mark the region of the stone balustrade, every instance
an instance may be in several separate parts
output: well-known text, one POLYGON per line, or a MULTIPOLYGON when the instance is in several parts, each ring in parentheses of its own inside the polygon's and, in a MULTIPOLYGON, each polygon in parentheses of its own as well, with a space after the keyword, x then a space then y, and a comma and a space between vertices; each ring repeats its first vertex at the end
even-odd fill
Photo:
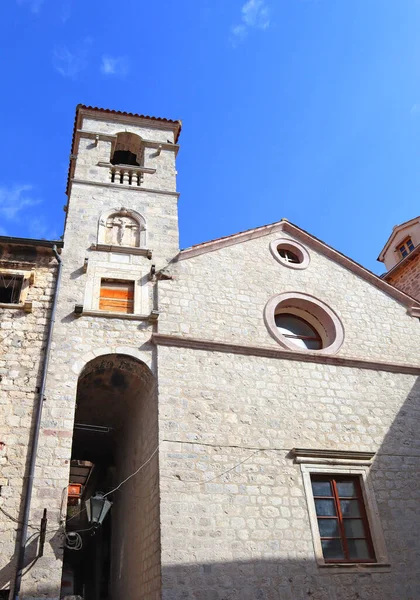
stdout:
POLYGON ((140 167, 132 167, 119 165, 117 166, 112 166, 110 169, 110 178, 112 183, 118 183, 126 185, 139 186, 142 184, 144 176, 144 170, 140 167))

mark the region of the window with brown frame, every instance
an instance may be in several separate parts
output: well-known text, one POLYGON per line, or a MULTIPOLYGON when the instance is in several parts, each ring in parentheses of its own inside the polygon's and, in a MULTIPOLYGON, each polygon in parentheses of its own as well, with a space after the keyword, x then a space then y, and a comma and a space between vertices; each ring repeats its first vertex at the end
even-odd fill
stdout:
POLYGON ((111 312, 130 314, 134 312, 134 281, 124 281, 102 278, 101 283, 99 305, 99 309, 111 312))
POLYGON ((311 477, 312 489, 323 555, 326 563, 357 563, 376 562, 360 481, 359 476, 323 475, 313 475, 311 477))
POLYGON ((407 238, 405 241, 398 246, 398 249, 402 258, 404 258, 415 249, 415 247, 413 243, 411 238, 407 238))

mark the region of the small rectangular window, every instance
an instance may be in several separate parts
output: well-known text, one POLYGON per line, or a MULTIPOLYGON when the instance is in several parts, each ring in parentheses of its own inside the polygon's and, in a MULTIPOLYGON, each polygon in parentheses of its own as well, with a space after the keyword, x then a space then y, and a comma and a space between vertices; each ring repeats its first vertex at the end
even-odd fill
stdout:
POLYGON ((404 244, 399 247, 399 249, 401 254, 403 258, 407 256, 408 255, 408 251, 404 244))
POLYGON ((15 304, 19 304, 23 281, 23 277, 18 275, 14 275, 0 274, 0 303, 15 304))
POLYGON ((408 248, 409 252, 412 252, 414 249, 415 248, 413 243, 410 237, 407 241, 406 244, 408 248))
POLYGON ((353 563, 376 562, 359 477, 355 476, 327 475, 317 475, 311 474, 311 481, 319 532, 324 559, 326 563, 353 563))
POLYGON ((101 284, 99 305, 99 309, 112 312, 131 314, 134 312, 134 281, 122 281, 110 279, 101 279, 101 284))

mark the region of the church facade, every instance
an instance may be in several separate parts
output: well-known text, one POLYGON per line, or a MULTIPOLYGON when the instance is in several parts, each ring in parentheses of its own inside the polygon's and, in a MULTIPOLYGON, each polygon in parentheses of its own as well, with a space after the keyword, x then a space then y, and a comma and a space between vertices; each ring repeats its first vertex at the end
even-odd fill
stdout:
MULTIPOLYGON (((419 489, 420 299, 404 286, 376 276, 287 220, 179 250, 178 238, 176 161, 180 122, 78 105, 71 152, 64 244, 1 238, 1 324, 3 351, 1 366, 4 414, 1 441, 0 551, 0 598, 52 599, 79 596, 85 600, 357 600, 414 600, 420 597, 417 571, 420 517, 419 489), (102 524, 96 527, 85 505, 93 496, 113 503, 102 524), (12 298, 9 287, 13 270, 20 283, 12 298), (22 247, 33 249, 30 259, 22 255, 22 247)), ((402 240, 390 240, 392 249, 402 240)))

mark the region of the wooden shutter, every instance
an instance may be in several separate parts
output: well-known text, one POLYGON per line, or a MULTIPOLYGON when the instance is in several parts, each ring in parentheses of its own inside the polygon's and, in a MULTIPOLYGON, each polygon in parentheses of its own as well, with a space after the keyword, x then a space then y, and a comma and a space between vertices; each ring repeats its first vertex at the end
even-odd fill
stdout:
POLYGON ((100 298, 99 303, 99 309, 112 312, 125 313, 134 313, 134 282, 113 280, 109 279, 102 279, 101 282, 100 298))

